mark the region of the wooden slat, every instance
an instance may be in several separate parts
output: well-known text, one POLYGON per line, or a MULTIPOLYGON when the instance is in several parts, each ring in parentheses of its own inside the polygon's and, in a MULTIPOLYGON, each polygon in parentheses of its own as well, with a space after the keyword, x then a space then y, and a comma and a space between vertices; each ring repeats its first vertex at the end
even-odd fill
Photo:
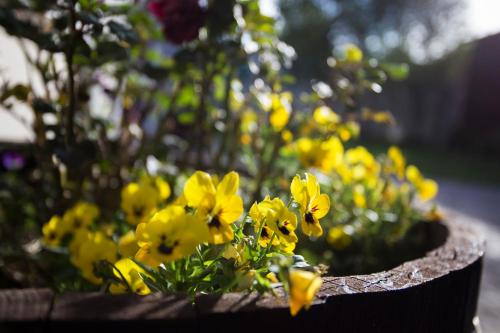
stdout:
POLYGON ((42 321, 47 319, 50 311, 54 294, 50 289, 10 289, 0 291, 0 322, 11 321, 42 321))
MULTIPOLYGON (((429 237, 446 241, 423 257, 403 264, 391 270, 373 274, 342 277, 325 277, 323 285, 310 311, 304 311, 294 318, 290 317, 286 297, 261 296, 257 294, 231 293, 220 296, 206 295, 197 296, 194 306, 189 298, 179 295, 152 295, 144 297, 129 294, 117 296, 94 293, 70 293, 56 297, 52 310, 48 317, 47 332, 65 332, 76 327, 95 332, 155 330, 174 332, 265 332, 418 332, 470 332, 472 328, 472 319, 476 312, 484 249, 484 239, 473 228, 455 223, 451 215, 449 222, 429 226, 429 237)), ((28 291, 0 293, 0 318, 13 322, 25 320, 43 320, 49 311, 51 295, 32 291, 33 295, 28 291), (41 294, 50 296, 45 299, 41 294)))

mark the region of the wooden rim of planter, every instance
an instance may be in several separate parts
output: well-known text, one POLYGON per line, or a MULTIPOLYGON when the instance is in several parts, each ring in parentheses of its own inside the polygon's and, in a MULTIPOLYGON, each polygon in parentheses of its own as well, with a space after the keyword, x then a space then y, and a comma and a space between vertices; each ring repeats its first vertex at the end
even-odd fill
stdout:
POLYGON ((192 300, 182 295, 167 295, 157 294, 142 296, 132 294, 112 295, 97 293, 69 293, 58 295, 47 289, 0 290, 0 322, 46 322, 54 327, 75 322, 86 323, 98 322, 119 323, 146 322, 181 327, 187 331, 195 331, 204 325, 215 325, 217 321, 226 322, 238 321, 239 331, 255 330, 255 321, 266 320, 266 331, 280 329, 292 322, 291 330, 296 331, 302 325, 313 325, 323 332, 326 328, 349 331, 361 331, 365 329, 386 331, 392 327, 398 330, 436 332, 440 329, 451 332, 470 331, 476 309, 485 243, 484 239, 475 228, 456 222, 457 213, 450 213, 444 222, 435 222, 448 234, 444 243, 421 258, 407 262, 390 270, 373 274, 338 277, 324 277, 322 286, 311 308, 291 320, 286 297, 260 296, 255 293, 229 293, 221 296, 205 295, 198 296, 193 304, 192 300), (350 322, 348 326, 343 325, 344 321, 350 322))

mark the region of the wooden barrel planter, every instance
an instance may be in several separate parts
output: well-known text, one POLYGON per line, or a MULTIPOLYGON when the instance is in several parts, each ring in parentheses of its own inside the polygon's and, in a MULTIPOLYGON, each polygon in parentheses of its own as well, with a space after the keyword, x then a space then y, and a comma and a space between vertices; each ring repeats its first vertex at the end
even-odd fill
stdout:
POLYGON ((431 225, 429 238, 443 238, 442 244, 421 258, 406 262, 396 268, 375 274, 340 277, 325 277, 323 285, 314 303, 308 311, 303 311, 296 317, 290 317, 287 299, 253 294, 233 293, 217 296, 200 295, 195 301, 180 295, 151 295, 143 297, 131 294, 115 296, 101 293, 70 293, 58 295, 47 289, 4 290, 0 292, 0 332, 68 332, 72 329, 81 328, 91 332, 133 331, 176 332, 316 332, 471 332, 477 304, 485 242, 474 228, 454 223, 453 215, 449 215, 447 221, 431 225))

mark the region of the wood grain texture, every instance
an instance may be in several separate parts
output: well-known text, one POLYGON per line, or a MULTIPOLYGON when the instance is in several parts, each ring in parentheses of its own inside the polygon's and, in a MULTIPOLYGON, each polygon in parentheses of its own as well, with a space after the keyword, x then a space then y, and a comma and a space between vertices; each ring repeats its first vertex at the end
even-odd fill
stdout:
MULTIPOLYGON (((137 331, 148 329, 176 332, 274 332, 472 332, 472 319, 476 310, 485 244, 484 239, 474 228, 454 223, 453 216, 448 216, 447 222, 429 227, 429 241, 445 240, 443 244, 423 257, 403 264, 391 270, 373 274, 342 277, 323 277, 323 285, 310 309, 302 312, 296 317, 290 317, 287 301, 282 292, 278 290, 282 297, 261 296, 255 293, 230 293, 222 296, 200 295, 194 301, 181 295, 151 295, 144 297, 133 295, 114 296, 96 293, 71 293, 57 296, 53 300, 50 291, 32 291, 32 296, 25 290, 0 292, 0 321, 9 321, 13 324, 28 320, 49 323, 43 326, 43 332, 65 332, 76 327, 95 332, 109 332, 114 330, 137 331)), ((8 328, 14 331, 17 326, 13 325, 8 328)))

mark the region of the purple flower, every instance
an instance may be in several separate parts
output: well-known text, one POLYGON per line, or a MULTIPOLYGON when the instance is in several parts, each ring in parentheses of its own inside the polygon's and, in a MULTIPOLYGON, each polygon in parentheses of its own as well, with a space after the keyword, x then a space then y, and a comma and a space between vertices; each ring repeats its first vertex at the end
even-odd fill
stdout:
POLYGON ((161 23, 163 27, 163 32, 166 38, 173 43, 178 44, 196 39, 198 36, 199 29, 204 25, 206 13, 197 0, 151 0, 148 4, 148 9, 161 23))
POLYGON ((11 171, 16 171, 21 169, 25 166, 26 162, 26 160, 23 154, 17 152, 11 151, 7 151, 2 154, 2 164, 5 169, 11 171))

